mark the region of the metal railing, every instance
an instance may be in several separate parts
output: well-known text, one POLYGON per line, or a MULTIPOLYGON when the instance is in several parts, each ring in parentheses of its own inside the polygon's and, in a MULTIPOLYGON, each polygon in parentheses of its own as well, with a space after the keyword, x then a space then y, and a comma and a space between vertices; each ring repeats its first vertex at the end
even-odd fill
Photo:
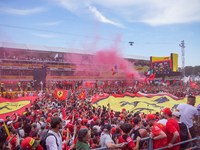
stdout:
MULTIPOLYGON (((173 147, 176 146, 186 143, 191 142, 196 140, 197 142, 196 141, 196 146, 194 146, 188 149, 193 149, 200 148, 199 139, 200 141, 200 136, 199 136, 195 137, 195 138, 184 141, 174 144, 173 143, 173 147)), ((147 138, 142 138, 141 141, 144 141, 148 140, 147 150, 148 149, 149 150, 153 150, 153 141, 150 137, 145 137, 147 138)), ((105 150, 109 148, 106 147, 99 147, 101 148, 91 149, 94 150, 105 150)), ((161 148, 155 149, 154 150, 159 150, 168 149, 168 146, 166 146, 161 148)), ((126 142, 125 144, 127 145, 129 143, 126 142)), ((116 144, 119 145, 123 145, 121 144, 116 144)), ((185 149, 185 150, 189 150, 187 149, 189 148, 185 149)), ((133 141, 136 142, 136 140, 133 141)))

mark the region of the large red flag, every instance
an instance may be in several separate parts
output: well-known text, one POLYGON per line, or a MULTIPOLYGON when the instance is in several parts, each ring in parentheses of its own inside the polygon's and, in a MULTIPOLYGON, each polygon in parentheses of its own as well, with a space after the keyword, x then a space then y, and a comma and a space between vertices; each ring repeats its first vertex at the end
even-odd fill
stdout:
POLYGON ((84 86, 84 87, 88 87, 91 88, 94 83, 95 82, 91 83, 86 82, 84 86))
POLYGON ((67 90, 59 89, 55 89, 55 98, 57 98, 61 100, 66 100, 67 98, 67 90))
POLYGON ((79 95, 79 99, 84 99, 86 96, 85 90, 83 90, 83 92, 79 95))
POLYGON ((10 116, 14 113, 21 114, 24 112, 25 112, 25 108, 30 108, 32 103, 35 102, 33 101, 39 97, 37 96, 29 96, 27 97, 22 97, 15 99, 8 99, 0 97, 0 118, 5 120, 6 118, 6 116, 10 116))

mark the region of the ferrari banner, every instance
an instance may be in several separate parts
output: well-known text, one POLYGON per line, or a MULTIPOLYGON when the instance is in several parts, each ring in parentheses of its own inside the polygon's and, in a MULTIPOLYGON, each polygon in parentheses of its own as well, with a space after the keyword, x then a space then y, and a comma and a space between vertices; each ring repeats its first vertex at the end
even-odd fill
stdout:
MULTIPOLYGON (((115 111, 122 111, 122 108, 124 108, 128 111, 131 112, 131 111, 135 112, 139 111, 140 112, 147 113, 153 112, 151 113, 160 112, 160 110, 166 107, 170 107, 171 109, 175 110, 177 106, 181 103, 187 103, 187 98, 179 98, 175 96, 168 93, 148 94, 141 93, 137 93, 136 95, 125 93, 127 94, 123 94, 123 97, 115 96, 115 94, 112 96, 111 94, 110 96, 106 94, 107 95, 98 96, 98 98, 95 96, 92 101, 94 105, 95 104, 98 102, 99 105, 104 106, 102 105, 107 106, 108 103, 110 103, 111 109, 113 109, 115 111)), ((196 107, 200 102, 200 96, 197 96, 196 99, 196 107)))
POLYGON ((67 98, 67 90, 59 89, 55 89, 55 98, 57 98, 61 100, 66 100, 67 98))
POLYGON ((14 113, 20 114, 24 112, 25 112, 25 108, 30 108, 33 101, 37 98, 39 97, 35 96, 30 96, 28 97, 23 97, 15 99, 11 99, 1 98, 0 96, 0 119, 4 119, 7 117, 5 116, 10 116, 14 113))

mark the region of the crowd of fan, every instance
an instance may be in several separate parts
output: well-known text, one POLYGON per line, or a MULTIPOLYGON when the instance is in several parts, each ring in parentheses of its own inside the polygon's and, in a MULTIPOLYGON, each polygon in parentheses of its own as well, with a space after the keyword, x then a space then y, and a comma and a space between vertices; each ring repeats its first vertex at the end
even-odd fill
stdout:
POLYGON ((64 59, 57 57, 56 58, 47 56, 45 54, 45 57, 41 57, 34 55, 30 55, 30 54, 28 55, 24 54, 24 56, 21 52, 22 55, 18 55, 14 56, 16 55, 11 55, 4 53, 0 58, 3 59, 7 59, 20 60, 35 61, 41 61, 50 62, 48 61, 55 62, 64 62, 64 59))
MULTIPOLYGON (((192 88, 189 83, 180 86, 180 83, 172 84, 168 86, 164 86, 164 85, 153 82, 149 84, 143 82, 141 83, 138 81, 132 81, 130 82, 117 80, 119 81, 102 81, 102 85, 100 87, 99 82, 99 81, 94 82, 93 88, 89 89, 88 91, 89 95, 93 96, 96 94, 100 94, 104 93, 111 94, 123 94, 127 92, 134 94, 140 92, 148 94, 152 93, 153 94, 159 93, 160 92, 169 93, 178 97, 186 97, 190 95, 194 95, 196 96, 200 95, 200 88, 192 88)), ((50 81, 50 80, 45 83, 42 84, 42 88, 40 82, 38 82, 37 86, 37 90, 40 91, 41 89, 44 91, 48 91, 56 89, 56 88, 61 89, 71 90, 76 89, 74 90, 80 91, 78 87, 82 85, 86 82, 80 81, 72 81, 74 80, 68 81, 67 80, 61 81, 50 81)), ((18 91, 22 91, 21 95, 19 92, 18 93, 12 92, 14 93, 7 93, 10 91, 15 91, 13 88, 7 89, 6 85, 4 88, 6 93, 2 94, 0 94, 0 96, 8 98, 13 99, 23 96, 29 96, 29 94, 34 92, 29 92, 34 90, 34 85, 33 81, 30 82, 22 81, 18 81, 22 83, 20 89, 19 87, 17 89, 17 83, 15 87, 18 91), (29 90, 27 86, 29 82, 30 83, 31 85, 29 90)), ((200 87, 200 85, 198 82, 198 86, 200 87)))
MULTIPOLYGON (((110 93, 114 92, 120 94, 126 91, 131 92, 132 88, 128 89, 121 88, 123 89, 104 89, 96 90, 91 88, 88 92, 88 97, 85 99, 78 99, 81 89, 76 89, 70 96, 67 101, 57 100, 52 92, 40 93, 38 94, 39 98, 35 99, 30 108, 26 108, 26 111, 21 114, 14 113, 12 116, 7 116, 6 120, 0 119, 0 148, 9 150, 23 149, 35 149, 40 150, 44 149, 51 150, 67 150, 71 149, 82 150, 87 150, 91 148, 106 147, 110 149, 147 149, 147 142, 141 142, 140 139, 150 136, 152 138, 154 149, 159 147, 168 146, 168 148, 176 150, 180 149, 180 146, 174 146, 172 145, 181 141, 181 134, 179 126, 180 120, 186 124, 186 130, 188 133, 188 139, 198 136, 199 132, 200 122, 196 117, 200 115, 197 108, 195 106, 195 97, 189 95, 187 104, 180 104, 177 108, 178 111, 172 112, 170 108, 166 108, 154 114, 146 114, 139 112, 130 112, 123 108, 121 112, 117 112, 111 109, 111 105, 101 106, 91 103, 91 95, 95 93, 100 94, 104 92, 110 93), (10 135, 8 136, 5 126, 8 128, 10 135), (128 145, 123 144, 128 141, 128 145), (120 143, 123 145, 116 145, 120 143), (192 119, 194 116, 194 122, 192 119)), ((182 148, 191 147, 195 145, 195 142, 182 145, 182 148)), ((156 90, 156 87, 152 87, 152 90, 156 90)))

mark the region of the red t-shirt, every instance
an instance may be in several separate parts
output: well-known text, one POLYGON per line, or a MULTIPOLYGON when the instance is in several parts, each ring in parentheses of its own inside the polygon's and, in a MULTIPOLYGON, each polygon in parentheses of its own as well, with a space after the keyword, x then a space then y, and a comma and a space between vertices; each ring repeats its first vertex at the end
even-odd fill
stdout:
MULTIPOLYGON (((10 141, 11 147, 12 145, 11 149, 13 150, 15 148, 16 144, 16 142, 17 138, 15 137, 10 141)), ((6 140, 8 141, 12 136, 13 138, 13 135, 9 135, 11 136, 8 136, 6 140)))
MULTIPOLYGON (((180 142, 181 141, 180 136, 180 131, 178 123, 175 119, 169 119, 166 124, 166 128, 167 138, 167 143, 170 143, 173 137, 173 133, 176 131, 178 131, 179 135, 178 139, 176 140, 174 144, 180 142)), ((178 146, 172 147, 171 150, 179 150, 180 146, 179 144, 178 146)))
POLYGON ((14 125, 14 128, 17 129, 19 128, 18 123, 17 121, 14 125))
POLYGON ((37 148, 35 149, 38 150, 43 150, 43 147, 39 144, 37 148))
POLYGON ((135 147, 135 144, 132 138, 129 136, 126 137, 126 140, 124 140, 122 136, 124 136, 122 135, 120 136, 119 136, 118 140, 119 144, 122 143, 128 142, 128 146, 127 144, 126 147, 122 148, 122 150, 132 150, 133 147, 135 147))
POLYGON ((70 149, 69 145, 68 148, 65 142, 62 146, 62 150, 69 150, 70 149))
MULTIPOLYGON (((158 136, 161 131, 164 131, 162 132, 166 133, 166 128, 163 124, 159 123, 157 123, 153 125, 152 129, 152 133, 156 136, 158 136)), ((167 146, 167 138, 163 138, 165 139, 155 140, 153 140, 153 149, 161 148, 162 147, 167 146)))

